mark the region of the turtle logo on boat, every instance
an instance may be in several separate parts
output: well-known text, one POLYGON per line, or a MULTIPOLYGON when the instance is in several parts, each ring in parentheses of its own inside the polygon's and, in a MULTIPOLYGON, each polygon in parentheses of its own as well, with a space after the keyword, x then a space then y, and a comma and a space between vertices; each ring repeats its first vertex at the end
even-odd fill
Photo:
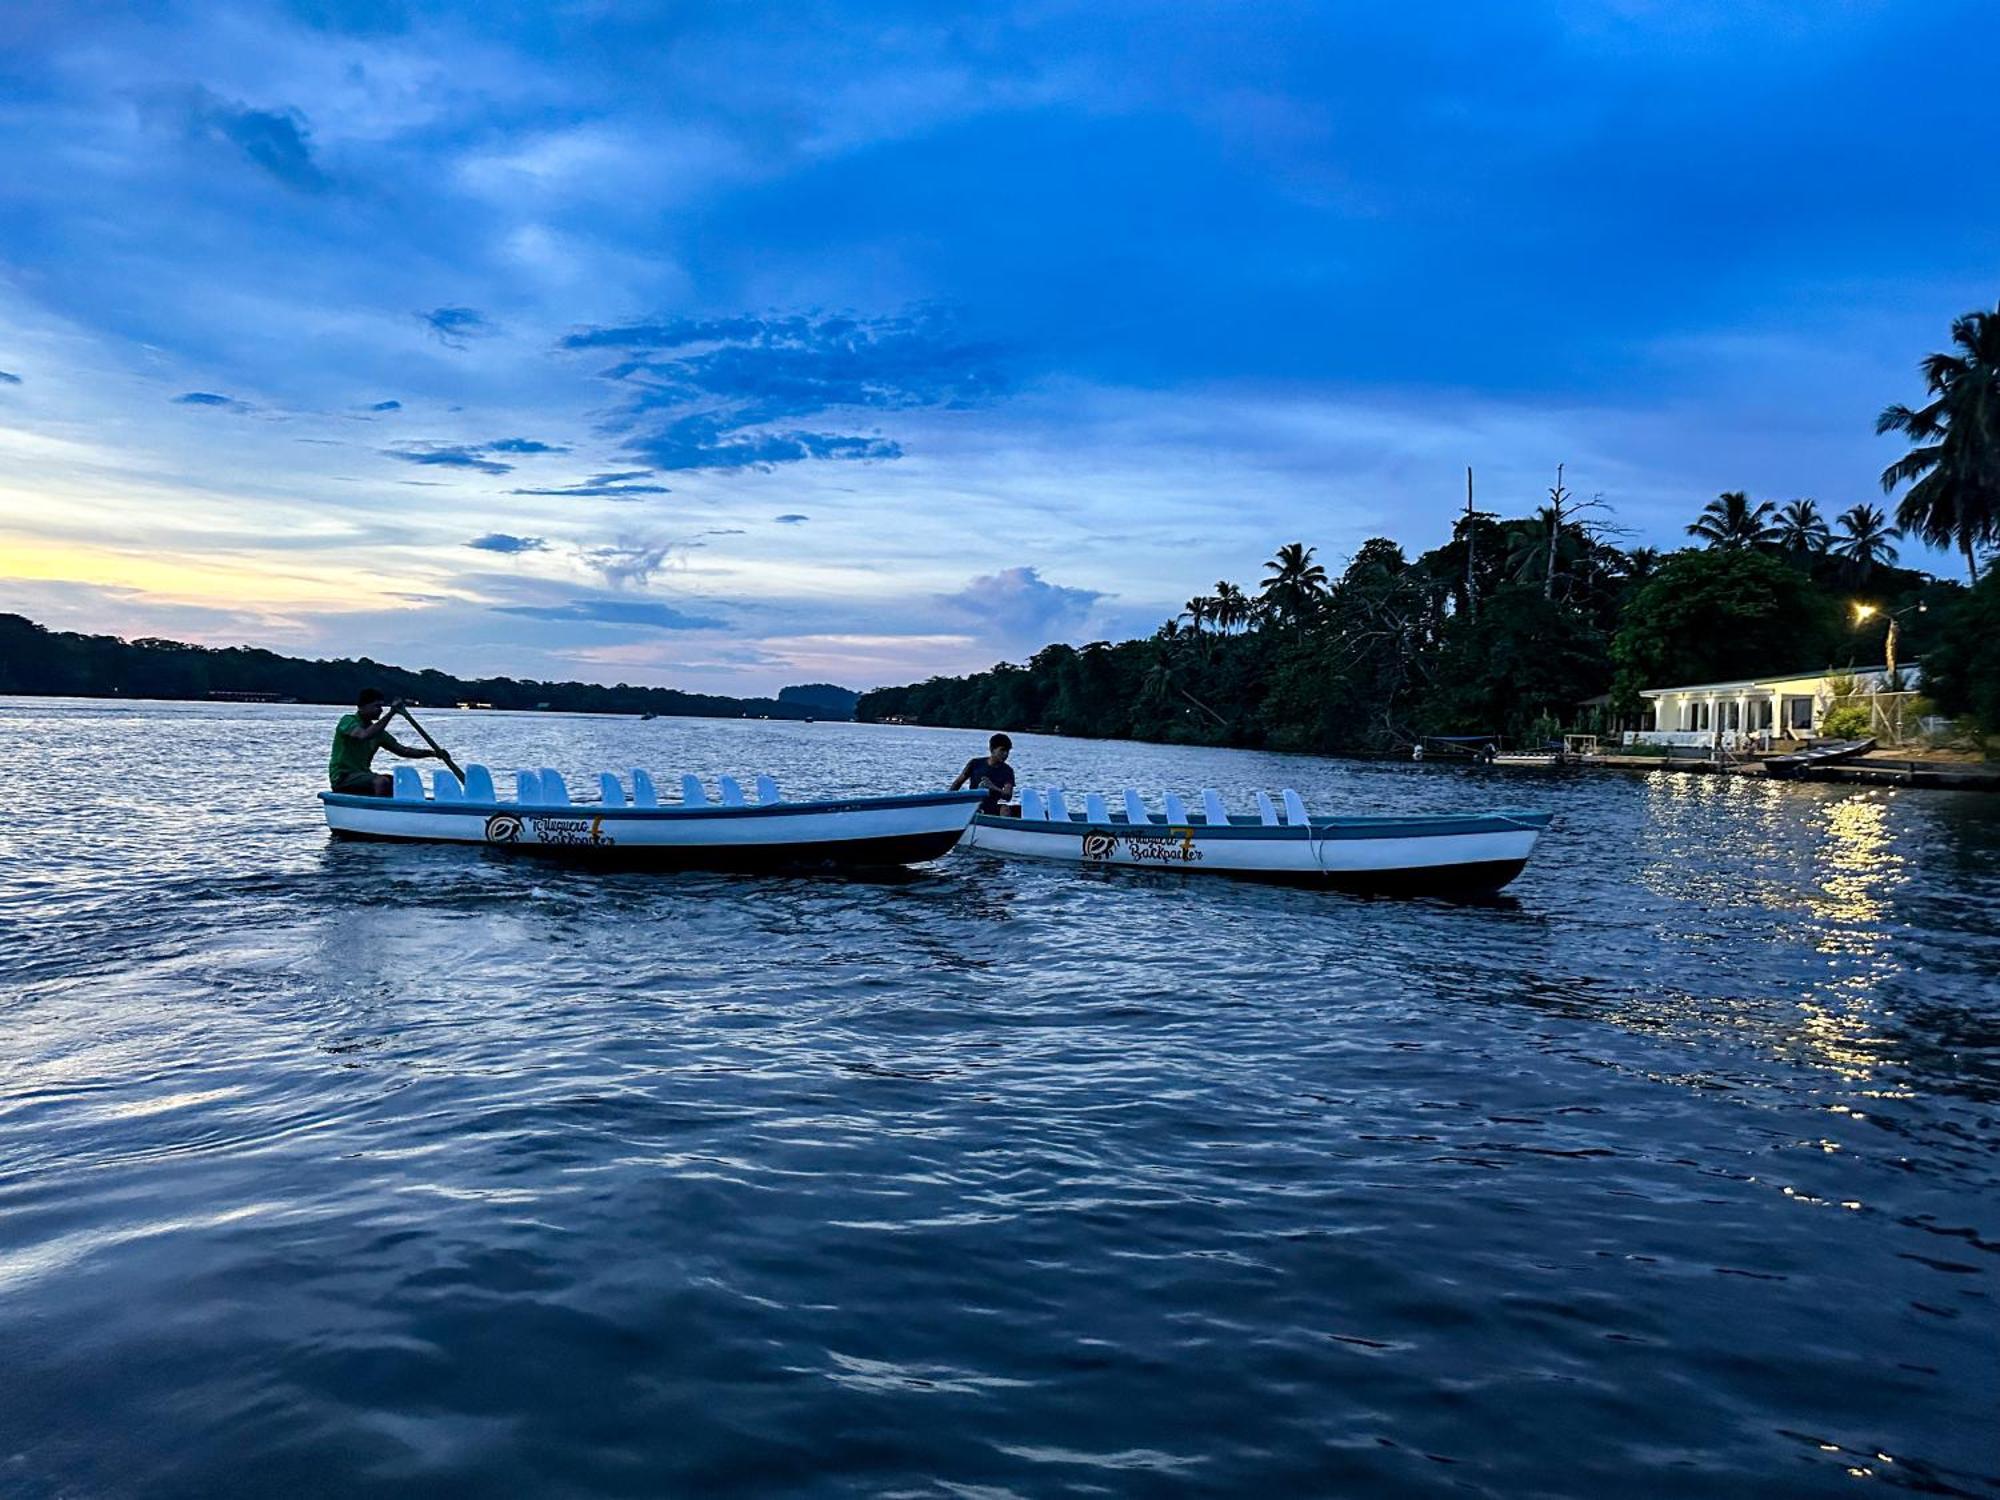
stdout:
POLYGON ((518 842, 522 829, 522 821, 517 815, 506 813, 496 813, 487 818, 484 830, 486 842, 509 844, 518 842))
POLYGON ((1087 861, 1108 861, 1115 855, 1117 842, 1115 835, 1102 832, 1091 832, 1083 835, 1082 842, 1082 858, 1087 861))

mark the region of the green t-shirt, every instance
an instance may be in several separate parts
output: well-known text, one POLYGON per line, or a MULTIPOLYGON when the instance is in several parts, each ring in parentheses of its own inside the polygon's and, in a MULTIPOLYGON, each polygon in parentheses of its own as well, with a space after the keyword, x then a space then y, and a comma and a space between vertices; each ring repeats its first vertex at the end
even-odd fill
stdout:
POLYGON ((348 713, 339 720, 334 734, 328 772, 330 785, 337 784, 344 776, 356 773, 371 774, 373 758, 382 744, 380 736, 366 741, 355 741, 348 732, 363 725, 358 713, 348 713))

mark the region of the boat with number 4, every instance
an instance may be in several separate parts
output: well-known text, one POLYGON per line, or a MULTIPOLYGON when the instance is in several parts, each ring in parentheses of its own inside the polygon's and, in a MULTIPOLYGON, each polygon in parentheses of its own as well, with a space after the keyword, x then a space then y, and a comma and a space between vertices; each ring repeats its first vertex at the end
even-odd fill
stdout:
POLYGON ((1136 790, 1127 788, 1116 811, 1097 793, 1087 795, 1081 812, 1070 809, 1064 791, 1023 792, 1018 816, 978 814, 965 844, 984 853, 1104 866, 1132 866, 1264 877, 1384 894, 1489 894, 1519 875, 1553 815, 1513 809, 1465 815, 1310 816, 1296 791, 1281 792, 1282 812, 1265 791, 1257 791, 1255 815, 1231 815, 1215 790, 1203 790, 1193 810, 1175 793, 1164 795, 1164 813, 1152 813, 1136 790))
POLYGON ((629 772, 630 788, 614 772, 600 774, 597 800, 573 801, 561 775, 553 769, 516 772, 514 798, 502 800, 488 767, 468 764, 463 781, 446 770, 433 771, 429 790, 413 767, 397 766, 391 797, 320 792, 328 827, 338 838, 479 845, 602 865, 752 869, 831 865, 870 867, 907 865, 941 858, 959 842, 984 794, 970 791, 786 802, 769 776, 756 776, 753 802, 733 777, 720 777, 714 801, 698 777, 682 776, 680 802, 662 802, 651 776, 642 769, 629 772))

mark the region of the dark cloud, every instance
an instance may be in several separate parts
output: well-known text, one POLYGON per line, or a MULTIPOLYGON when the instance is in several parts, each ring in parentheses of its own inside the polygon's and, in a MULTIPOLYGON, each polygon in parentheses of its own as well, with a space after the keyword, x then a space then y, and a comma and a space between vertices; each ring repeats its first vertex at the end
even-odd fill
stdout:
POLYGON ((461 445, 424 445, 383 450, 387 456, 412 464, 459 468, 495 475, 512 472, 513 466, 487 457, 482 447, 461 445))
POLYGON ((927 407, 962 408, 993 399, 1007 388, 998 347, 967 340, 942 316, 929 312, 868 321, 839 316, 666 320, 578 330, 560 342, 567 350, 617 349, 628 356, 599 373, 625 390, 627 404, 611 425, 633 455, 662 470, 765 468, 812 459, 883 460, 901 457, 901 445, 882 436, 796 427, 801 420, 839 411, 888 411, 927 407))
POLYGON ((398 400, 391 399, 372 404, 368 409, 374 412, 394 412, 402 409, 402 403, 398 400))
POLYGON ((648 582, 666 567, 677 553, 700 543, 686 543, 621 540, 617 543, 586 549, 582 554, 583 561, 616 587, 632 587, 648 582))
POLYGON ((517 554, 526 552, 547 550, 547 542, 542 537, 526 537, 494 532, 486 534, 467 543, 467 547, 502 554, 517 554))
MULTIPOLYGON (((494 458, 494 454, 526 455, 567 453, 569 449, 524 438, 508 438, 480 444, 407 444, 383 451, 389 456, 414 464, 459 468, 495 475, 512 472, 514 466, 494 458)), ((520 491, 516 493, 537 493, 533 491, 520 491)))
POLYGON ((329 186, 328 178, 314 160, 305 116, 293 109, 267 110, 223 98, 204 87, 197 86, 153 95, 145 110, 152 120, 177 126, 189 139, 233 147, 281 183, 300 191, 318 193, 329 186))
POLYGON ((616 482, 612 476, 596 476, 591 479, 571 486, 557 487, 519 488, 510 492, 517 495, 572 497, 597 497, 617 499, 634 499, 646 496, 670 493, 669 487, 655 484, 637 484, 616 482))
POLYGON ((670 630, 722 629, 722 622, 686 613, 662 602, 603 596, 587 596, 557 605, 517 605, 496 607, 498 612, 527 618, 558 622, 584 623, 670 630))
POLYGON ((893 459, 901 456, 901 445, 885 438, 802 431, 742 431, 728 419, 704 413, 678 418, 653 431, 629 436, 625 445, 628 451, 665 471, 760 468, 810 459, 893 459))
POLYGON ((0 370, 0 384, 7 384, 18 385, 23 383, 21 377, 9 371, 0 370))
POLYGON ((463 348, 468 339, 487 336, 496 330, 483 314, 472 308, 447 306, 416 315, 442 343, 454 348, 463 348))
POLYGON ((186 393, 172 398, 173 404, 197 406, 241 412, 248 412, 251 408, 248 403, 222 394, 196 391, 186 393))
POLYGON ((788 513, 773 517, 774 521, 779 524, 793 525, 803 523, 810 519, 808 515, 797 513, 788 513))
POLYGON ((940 602, 978 620, 1003 637, 1041 641, 1058 638, 1080 625, 1096 604, 1110 596, 1099 591, 1059 585, 1044 580, 1035 567, 1021 566, 973 579, 962 591, 941 598, 940 602))

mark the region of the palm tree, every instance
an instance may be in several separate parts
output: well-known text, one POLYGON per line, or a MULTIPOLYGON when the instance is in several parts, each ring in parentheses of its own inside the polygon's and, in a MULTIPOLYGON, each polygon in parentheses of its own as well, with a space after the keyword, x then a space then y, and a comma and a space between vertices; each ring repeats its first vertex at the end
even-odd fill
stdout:
POLYGON ((1918 445, 1883 471, 1881 480, 1885 493, 1913 480, 1897 511, 1898 526, 1935 546, 1960 548, 1974 584, 1979 578, 1975 549, 2000 539, 2000 310, 1972 312, 1954 321, 1951 338, 1959 353, 1932 353, 1921 364, 1931 401, 1917 410, 1900 404, 1888 406, 1877 419, 1876 433, 1903 432, 1918 445))
POLYGON ((1187 601, 1183 610, 1183 616, 1189 620, 1194 634, 1200 636, 1204 622, 1212 618, 1214 601, 1206 596, 1196 596, 1187 601))
POLYGON ((1723 492, 1707 504, 1697 521, 1686 528, 1688 534, 1705 540, 1711 548, 1738 550, 1770 546, 1778 539, 1779 531, 1770 521, 1775 508, 1772 502, 1758 502, 1753 508, 1745 492, 1723 492))
POLYGON ((1777 529, 1777 543, 1782 550, 1798 556, 1810 556, 1825 552, 1830 544, 1831 533, 1814 500, 1804 498, 1791 501, 1780 510, 1777 529))
POLYGON ((1242 590, 1228 580, 1218 581, 1213 598, 1216 624, 1225 632, 1248 621, 1251 611, 1250 602, 1242 590))
POLYGON ((1830 550, 1854 564, 1864 573, 1876 565, 1894 565, 1899 551, 1892 542, 1902 533, 1888 525, 1884 512, 1878 507, 1860 503, 1840 516, 1837 522, 1841 535, 1830 550))
POLYGON ((1295 541, 1281 546, 1273 560, 1263 565, 1269 576, 1264 581, 1259 592, 1265 604, 1277 616, 1293 621, 1303 620, 1329 591, 1329 582, 1324 568, 1312 561, 1315 550, 1295 541))

